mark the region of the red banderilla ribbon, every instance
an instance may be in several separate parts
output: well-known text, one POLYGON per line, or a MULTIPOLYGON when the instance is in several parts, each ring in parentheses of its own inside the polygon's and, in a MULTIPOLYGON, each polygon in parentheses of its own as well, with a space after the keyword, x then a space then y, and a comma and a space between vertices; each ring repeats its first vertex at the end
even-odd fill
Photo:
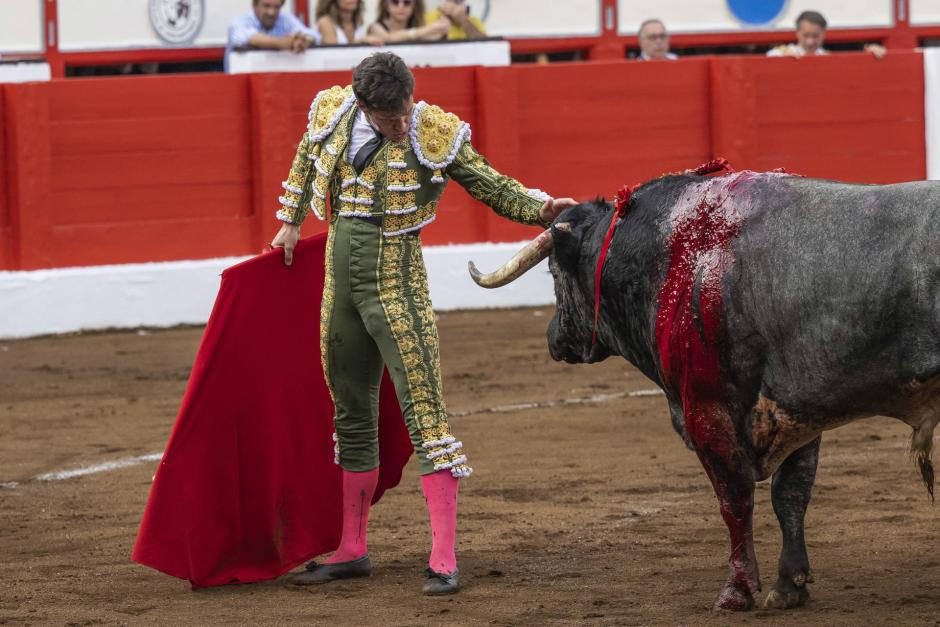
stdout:
POLYGON ((630 200, 633 192, 639 185, 630 186, 624 185, 617 193, 615 203, 615 209, 604 239, 595 274, 595 311, 592 338, 592 346, 596 344, 599 314, 602 270, 618 220, 626 215, 630 200))

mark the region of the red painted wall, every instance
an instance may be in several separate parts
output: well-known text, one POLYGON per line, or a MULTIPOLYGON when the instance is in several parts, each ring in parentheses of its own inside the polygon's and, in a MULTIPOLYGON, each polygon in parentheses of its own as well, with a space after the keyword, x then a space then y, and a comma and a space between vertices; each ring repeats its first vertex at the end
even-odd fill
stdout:
MULTIPOLYGON (((860 53, 801 60, 752 57, 691 58, 672 63, 603 62, 498 68, 418 69, 416 98, 439 104, 472 124, 474 145, 501 171, 552 194, 587 198, 612 195, 617 188, 725 155, 736 168, 770 169, 781 166, 806 175, 864 182, 892 182, 925 178, 923 62, 919 53, 893 53, 881 62, 860 53)), ((256 252, 276 231, 277 196, 305 125, 309 103, 317 90, 350 81, 348 72, 312 74, 204 75, 91 79, 3 86, 0 113, 5 140, 0 145, 0 269, 20 269, 215 257, 256 252)), ((447 190, 436 222, 422 233, 426 244, 520 240, 536 232, 496 217, 455 184, 447 190)), ((324 229, 313 217, 304 227, 306 235, 324 229)))

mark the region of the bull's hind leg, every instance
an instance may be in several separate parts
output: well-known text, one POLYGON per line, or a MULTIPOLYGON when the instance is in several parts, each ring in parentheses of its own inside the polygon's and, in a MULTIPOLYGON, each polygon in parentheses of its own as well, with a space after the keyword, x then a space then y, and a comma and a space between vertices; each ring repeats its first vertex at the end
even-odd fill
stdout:
POLYGON ((751 610, 754 603, 753 594, 761 589, 753 541, 752 521, 755 484, 753 466, 738 442, 735 429, 725 408, 712 405, 686 409, 686 427, 697 453, 710 479, 719 502, 720 511, 729 531, 731 543, 731 553, 729 559, 729 577, 715 604, 715 610, 751 610))
POLYGON ((816 473, 821 436, 791 454, 781 465, 773 476, 772 485, 772 504, 781 528, 783 543, 778 565, 778 580, 764 601, 765 607, 784 609, 801 606, 808 600, 809 594, 805 584, 812 581, 804 536, 804 517, 810 499, 816 473))

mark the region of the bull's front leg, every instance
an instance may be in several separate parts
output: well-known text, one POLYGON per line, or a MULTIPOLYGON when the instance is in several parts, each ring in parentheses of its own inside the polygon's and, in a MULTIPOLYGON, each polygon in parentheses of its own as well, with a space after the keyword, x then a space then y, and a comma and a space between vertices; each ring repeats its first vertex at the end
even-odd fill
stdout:
POLYGON ((804 532, 804 519, 816 474, 821 436, 790 455, 775 473, 772 482, 772 503, 781 528, 783 543, 778 565, 778 580, 765 600, 765 607, 784 609, 801 606, 809 599, 806 583, 813 581, 805 545, 804 532))
POLYGON ((755 485, 753 464, 739 443, 727 408, 713 406, 706 408, 696 408, 691 412, 686 408, 686 425, 699 457, 710 479, 718 499, 721 514, 729 530, 731 545, 731 553, 729 559, 729 577, 714 606, 716 610, 744 611, 752 609, 754 604, 753 594, 761 589, 758 568, 754 549, 752 525, 755 485))

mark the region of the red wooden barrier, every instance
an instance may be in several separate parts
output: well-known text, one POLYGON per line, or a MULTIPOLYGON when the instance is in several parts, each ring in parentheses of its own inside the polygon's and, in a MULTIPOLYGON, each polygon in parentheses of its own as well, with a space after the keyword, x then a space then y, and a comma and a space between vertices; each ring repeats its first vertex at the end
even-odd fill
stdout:
POLYGON ((28 83, 20 85, 4 85, 5 115, 7 126, 9 174, 10 223, 14 268, 29 269, 62 265, 53 253, 55 249, 50 237, 53 223, 51 213, 52 205, 49 191, 52 181, 50 146, 48 93, 51 87, 51 83, 28 83))
POLYGON ((735 57, 717 58, 712 61, 712 90, 714 153, 728 158, 735 167, 762 170, 783 167, 808 176, 874 183, 890 183, 924 178, 926 174, 923 56, 913 54, 892 54, 880 61, 867 54, 851 54, 807 59, 735 57))
MULTIPOLYGON (((416 98, 440 105, 472 124, 474 145, 501 171, 552 194, 586 198, 612 195, 619 187, 724 156, 737 168, 769 169, 782 166, 801 174, 865 182, 891 182, 925 177, 922 55, 895 52, 882 62, 855 54, 801 60, 748 57, 696 58, 672 63, 604 62, 497 68, 417 69, 416 98)), ((92 79, 3 86, 0 113, 5 139, 0 146, 0 268, 19 269, 216 257, 258 251, 278 228, 273 216, 290 161, 305 126, 310 102, 317 90, 351 80, 348 72, 308 74, 216 75, 92 79)), ((535 230, 502 221, 453 184, 446 193, 436 222, 423 232, 427 244, 516 240, 530 237, 535 230)), ((325 225, 311 218, 304 234, 320 231, 325 225)))
POLYGON ((50 84, 49 103, 53 179, 50 186, 54 228, 52 233, 57 265, 94 264, 220 256, 253 248, 251 138, 247 77, 211 75, 172 77, 151 81, 56 81, 50 84))

